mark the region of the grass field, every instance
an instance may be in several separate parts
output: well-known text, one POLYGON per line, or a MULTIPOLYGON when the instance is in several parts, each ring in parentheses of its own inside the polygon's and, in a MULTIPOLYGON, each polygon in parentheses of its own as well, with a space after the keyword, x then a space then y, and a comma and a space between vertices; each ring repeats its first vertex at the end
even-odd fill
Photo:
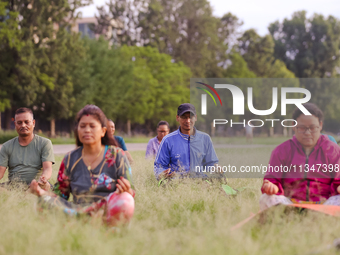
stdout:
MULTIPOLYGON (((174 181, 166 186, 158 187, 153 174, 153 163, 144 159, 144 152, 132 152, 135 162, 132 167, 136 192, 136 203, 135 214, 130 226, 115 233, 101 224, 100 220, 85 218, 79 219, 54 211, 37 212, 35 208, 37 198, 30 194, 17 191, 0 191, 0 254, 127 254, 257 254, 337 254, 335 250, 323 250, 336 239, 340 237, 340 223, 339 219, 313 212, 302 214, 291 212, 287 214, 283 213, 283 208, 279 207, 275 208, 265 223, 261 223, 256 220, 250 222, 238 229, 231 231, 232 226, 259 210, 258 201, 260 194, 261 179, 228 179, 228 184, 234 188, 245 187, 245 189, 235 196, 227 196, 221 189, 221 180, 213 180, 211 185, 204 181, 192 179, 190 180, 174 181)), ((266 149, 247 148, 247 154, 242 154, 241 149, 222 152, 230 155, 230 160, 240 162, 251 161, 259 157, 268 161, 270 148, 266 149)), ((57 156, 57 162, 54 166, 53 181, 55 180, 62 156, 57 156)))
MULTIPOLYGON (((213 142, 216 144, 239 144, 243 145, 247 144, 246 137, 212 137, 213 142)), ((255 136, 253 139, 253 144, 271 145, 275 145, 279 144, 288 139, 287 137, 270 137, 272 138, 264 137, 259 137, 255 136)), ((141 135, 136 136, 128 137, 127 136, 123 136, 125 143, 147 143, 152 137, 148 137, 141 135)), ((75 144, 75 138, 71 136, 72 137, 65 137, 49 138, 54 145, 61 144, 75 144)), ((6 131, 0 130, 0 144, 1 144, 17 136, 16 130, 6 131)), ((38 135, 48 138, 47 134, 39 133, 38 135)))

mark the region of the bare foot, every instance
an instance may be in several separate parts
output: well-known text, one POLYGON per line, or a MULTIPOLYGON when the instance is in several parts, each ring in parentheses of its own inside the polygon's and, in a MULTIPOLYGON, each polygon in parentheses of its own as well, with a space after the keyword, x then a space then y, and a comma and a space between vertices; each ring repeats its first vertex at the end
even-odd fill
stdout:
POLYGON ((31 193, 36 194, 34 195, 40 196, 44 195, 46 192, 46 191, 42 189, 39 185, 39 184, 36 180, 32 180, 31 184, 30 185, 30 189, 31 193))

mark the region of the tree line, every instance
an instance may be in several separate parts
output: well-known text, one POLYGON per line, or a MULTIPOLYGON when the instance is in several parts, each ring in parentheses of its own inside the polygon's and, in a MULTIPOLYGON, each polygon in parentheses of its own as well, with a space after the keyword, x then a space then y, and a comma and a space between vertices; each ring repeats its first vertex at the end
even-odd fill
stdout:
MULTIPOLYGON (((4 127, 9 128, 12 111, 21 106, 31 107, 36 115, 51 123, 51 132, 54 128, 56 119, 73 119, 78 110, 86 104, 95 104, 102 108, 107 116, 126 124, 129 133, 134 126, 142 125, 148 130, 153 129, 157 121, 164 119, 175 125, 176 108, 179 104, 190 100, 190 77, 241 78, 314 78, 339 77, 340 21, 334 17, 315 14, 308 18, 305 11, 296 12, 282 22, 276 21, 268 25, 268 34, 262 37, 253 29, 242 31, 242 23, 240 18, 228 12, 220 18, 213 15, 210 3, 206 0, 110 0, 107 5, 98 8, 97 24, 92 27, 95 32, 103 35, 97 40, 86 38, 73 32, 70 27, 79 16, 78 9, 89 4, 92 0, 38 0, 34 1, 22 0, 0 0, 0 112, 6 116, 4 127)), ((339 119, 335 112, 330 118, 335 122, 339 119)), ((327 100, 320 100, 324 103, 326 108, 327 100)), ((321 88, 315 87, 316 92, 321 88)))

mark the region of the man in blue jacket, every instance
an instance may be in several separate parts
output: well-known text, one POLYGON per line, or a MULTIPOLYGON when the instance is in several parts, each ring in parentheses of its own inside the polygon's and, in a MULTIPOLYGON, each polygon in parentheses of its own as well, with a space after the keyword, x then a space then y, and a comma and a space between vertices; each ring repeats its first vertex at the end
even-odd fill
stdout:
POLYGON ((179 129, 164 137, 160 145, 154 164, 154 173, 157 179, 181 175, 197 176, 201 177, 200 173, 206 167, 213 166, 219 162, 213 146, 210 136, 203 132, 198 131, 194 126, 197 119, 196 111, 193 105, 188 103, 184 103, 178 107, 176 119, 180 125, 179 129), (199 168, 201 171, 197 171, 199 168))

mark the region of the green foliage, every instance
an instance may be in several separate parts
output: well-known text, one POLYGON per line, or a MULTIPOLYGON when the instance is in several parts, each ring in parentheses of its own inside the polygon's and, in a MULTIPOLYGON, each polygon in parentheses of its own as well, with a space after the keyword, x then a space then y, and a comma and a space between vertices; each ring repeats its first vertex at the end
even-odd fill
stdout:
POLYGON ((269 25, 269 30, 275 42, 275 57, 281 60, 287 65, 288 69, 295 73, 295 77, 308 78, 314 77, 318 78, 329 77, 334 77, 337 75, 336 68, 339 64, 340 50, 340 21, 331 15, 326 19, 323 15, 315 14, 310 18, 306 18, 306 11, 294 12, 290 20, 286 18, 282 23, 277 21, 269 25))
POLYGON ((142 26, 141 36, 145 41, 145 45, 150 45, 158 48, 160 52, 169 54, 177 61, 183 61, 192 71, 194 77, 222 77, 222 68, 216 64, 226 59, 227 44, 223 42, 226 40, 226 31, 221 29, 230 26, 234 20, 225 18, 223 25, 220 19, 212 16, 212 9, 208 0, 181 0, 177 1, 155 0, 151 0, 148 9, 141 18, 141 28, 142 26))
POLYGON ((77 81, 76 71, 79 67, 84 59, 86 53, 85 48, 79 34, 71 34, 64 30, 58 30, 56 34, 56 40, 49 42, 48 52, 49 58, 45 60, 49 63, 43 64, 42 69, 48 74, 45 74, 46 79, 50 85, 41 93, 40 92, 38 98, 36 101, 36 105, 42 106, 38 108, 44 110, 38 113, 48 120, 64 118, 66 119, 70 117, 74 116, 75 112, 73 111, 75 102, 74 85, 77 81))
MULTIPOLYGON (((41 85, 35 104, 38 110, 38 114, 48 120, 73 117, 74 113, 75 96, 73 88, 75 82, 78 77, 74 73, 84 59, 86 52, 79 34, 69 33, 65 28, 70 24, 64 20, 75 11, 70 8, 83 5, 86 1, 75 1, 73 6, 67 1, 58 1, 54 3, 47 1, 34 2, 30 11, 38 16, 30 20, 29 29, 33 28, 36 32, 33 36, 35 44, 35 55, 39 61, 38 65, 40 73, 39 77, 39 81, 41 85)), ((68 22, 72 22, 71 18, 68 22)))
POLYGON ((44 110, 36 113, 49 120, 57 118, 67 118, 72 116, 72 105, 74 101, 72 83, 73 78, 71 73, 74 62, 79 60, 78 53, 82 50, 78 50, 78 35, 69 34, 66 30, 66 26, 73 21, 75 9, 91 2, 87 0, 63 1, 55 0, 50 1, 44 0, 25 2, 18 0, 4 2, 6 1, 1 0, 0 5, 0 53, 0 78, 1 82, 0 103, 0 112, 7 108, 15 108, 23 106, 44 110))
POLYGON ((224 76, 227 78, 256 78, 256 77, 255 73, 249 70, 247 63, 244 59, 239 53, 235 52, 234 53, 230 55, 230 60, 232 64, 228 67, 224 73, 224 76))
POLYGON ((123 53, 126 61, 130 61, 133 66, 133 78, 131 83, 125 87, 121 94, 121 102, 117 107, 121 113, 121 118, 134 122, 143 124, 147 120, 154 124, 158 123, 159 120, 164 119, 174 124, 174 116, 176 116, 176 109, 181 103, 189 101, 189 79, 191 75, 190 69, 182 63, 172 63, 171 58, 169 55, 159 53, 157 49, 149 47, 131 47, 123 46, 121 50, 123 53))
POLYGON ((101 36, 99 40, 83 39, 84 46, 86 47, 86 55, 79 66, 74 73, 74 88, 73 95, 76 95, 75 112, 79 111, 85 104, 94 104, 100 107, 109 118, 115 118, 119 116, 119 110, 117 107, 121 100, 124 93, 124 88, 131 82, 132 72, 132 66, 131 61, 125 61, 120 50, 114 47, 110 48, 108 41, 104 40, 101 36))
POLYGON ((295 77, 293 73, 287 69, 284 63, 274 57, 274 48, 275 44, 271 36, 267 35, 263 37, 259 36, 253 29, 249 29, 239 39, 239 50, 243 57, 247 63, 249 70, 255 73, 257 77, 266 78, 293 78, 295 77))
POLYGON ((102 36, 97 40, 84 39, 84 42, 87 49, 87 53, 82 63, 80 68, 76 70, 75 74, 74 90, 73 94, 76 95, 75 111, 79 110, 86 104, 95 104, 100 107, 109 118, 143 124, 147 121, 154 125, 161 119, 167 120, 173 124, 177 108, 181 103, 189 101, 189 81, 191 74, 190 69, 182 63, 172 63, 170 55, 160 54, 156 48, 146 47, 132 47, 124 46, 120 48, 110 47, 108 42, 102 36))
MULTIPOLYGON (((21 41, 22 31, 18 27, 19 24, 17 20, 18 16, 18 12, 10 9, 9 2, 1 0, 0 3, 0 71, 1 88, 0 93, 0 111, 4 111, 5 109, 10 108, 13 100, 13 94, 18 90, 23 89, 17 82, 17 77, 20 75, 16 73, 14 69, 17 63, 16 62, 20 62, 23 50, 25 43, 21 41)), ((23 69, 21 63, 17 65, 18 69, 23 69)))
POLYGON ((191 0, 187 1, 181 0, 176 1, 158 0, 136 0, 132 1, 122 0, 110 0, 106 7, 99 7, 98 24, 94 30, 101 33, 105 32, 107 38, 117 45, 122 45, 151 46, 157 48, 159 52, 168 54, 177 62, 181 61, 190 68, 195 77, 222 77, 223 68, 217 64, 225 61, 227 57, 226 51, 233 35, 238 27, 241 25, 236 16, 229 13, 225 15, 220 19, 213 16, 210 4, 207 0, 191 0))
POLYGON ((0 131, 0 144, 2 144, 15 137, 17 137, 17 135, 16 131, 0 131))
POLYGON ((106 39, 111 41, 113 45, 114 44, 119 46, 124 45, 132 46, 137 45, 141 46, 140 41, 140 32, 138 15, 145 9, 146 0, 134 0, 130 1, 124 0, 110 0, 109 2, 105 2, 107 6, 98 7, 99 16, 97 18, 97 22, 98 24, 94 27, 94 31, 99 34, 105 34, 106 39))
MULTIPOLYGON (((99 7, 98 25, 94 27, 95 31, 105 35, 97 40, 81 39, 79 35, 67 31, 70 24, 78 17, 77 8, 89 4, 92 0, 39 0, 31 2, 16 0, 10 1, 0 0, 0 112, 24 106, 33 108, 38 116, 45 120, 70 119, 86 104, 97 104, 109 118, 145 125, 148 129, 162 119, 174 124, 176 111, 179 104, 190 101, 189 88, 190 77, 248 78, 337 77, 339 64, 340 26, 339 20, 331 16, 327 18, 316 14, 308 19, 305 12, 294 13, 291 19, 271 24, 269 30, 271 34, 261 37, 252 29, 245 31, 240 37, 239 30, 242 23, 233 13, 227 13, 220 18, 214 17, 208 0, 178 0, 174 1, 162 0, 110 0, 107 4, 109 8, 99 7)), ((335 125, 340 109, 337 105, 337 87, 332 80, 327 88, 316 81, 308 85, 314 100, 321 108, 327 110, 326 116, 335 125)), ((256 97, 261 96, 261 100, 254 103, 257 109, 270 109, 271 96, 267 89, 278 85, 274 83, 255 88, 253 92, 256 97)), ((307 86, 307 83, 295 84, 293 86, 307 86)))

